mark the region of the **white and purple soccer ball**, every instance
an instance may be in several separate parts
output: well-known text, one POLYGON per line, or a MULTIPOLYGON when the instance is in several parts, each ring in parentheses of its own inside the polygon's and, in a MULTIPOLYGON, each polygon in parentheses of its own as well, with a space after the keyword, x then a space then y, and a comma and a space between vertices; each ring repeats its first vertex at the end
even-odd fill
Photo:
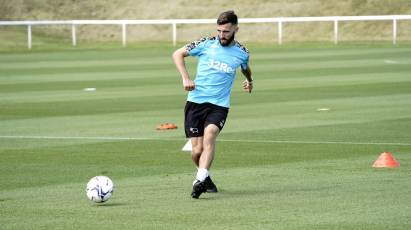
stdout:
POLYGON ((101 203, 107 201, 112 195, 114 190, 114 186, 112 181, 109 177, 105 176, 96 176, 92 178, 91 178, 86 187, 86 194, 88 198, 92 201, 97 203, 101 203))

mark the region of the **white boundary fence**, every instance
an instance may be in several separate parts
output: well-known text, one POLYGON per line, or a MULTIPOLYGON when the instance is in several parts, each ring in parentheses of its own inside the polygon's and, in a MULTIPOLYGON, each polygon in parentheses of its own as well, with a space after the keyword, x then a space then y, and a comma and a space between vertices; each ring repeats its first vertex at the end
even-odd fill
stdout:
MULTIPOLYGON (((127 40, 127 25, 172 25, 172 37, 173 45, 176 45, 177 39, 177 25, 184 24, 215 24, 217 19, 168 19, 166 20, 86 20, 42 21, 0 21, 0 26, 27 26, 27 34, 28 48, 31 49, 32 45, 32 26, 41 25, 71 25, 72 37, 72 45, 76 46, 77 42, 76 33, 76 25, 119 25, 122 29, 122 44, 125 48, 127 40)), ((282 44, 283 40, 283 27, 284 23, 307 22, 331 22, 334 26, 334 43, 338 45, 339 29, 339 22, 344 21, 392 21, 392 43, 396 45, 398 29, 397 26, 397 21, 402 20, 411 20, 411 15, 380 15, 376 16, 335 16, 313 17, 288 17, 266 18, 243 18, 239 19, 239 23, 276 23, 278 30, 278 44, 282 44)))

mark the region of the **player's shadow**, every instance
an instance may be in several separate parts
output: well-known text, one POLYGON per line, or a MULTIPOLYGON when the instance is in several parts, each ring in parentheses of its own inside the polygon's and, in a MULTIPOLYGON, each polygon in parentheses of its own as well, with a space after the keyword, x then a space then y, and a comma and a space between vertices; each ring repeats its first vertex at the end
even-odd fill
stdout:
POLYGON ((96 207, 110 207, 121 206, 125 206, 128 204, 126 203, 115 202, 111 202, 109 203, 105 203, 97 204, 96 207))
POLYGON ((331 189, 335 188, 335 186, 318 186, 314 188, 310 187, 294 186, 286 186, 274 189, 264 187, 256 188, 230 189, 222 189, 217 193, 214 196, 213 193, 206 194, 203 198, 213 200, 228 199, 232 199, 237 197, 246 196, 251 196, 249 197, 258 196, 268 196, 278 194, 287 194, 295 192, 308 193, 323 191, 328 191, 331 189))
POLYGON ((208 200, 212 200, 229 199, 238 197, 242 196, 271 195, 277 192, 272 190, 256 189, 249 189, 251 190, 243 189, 232 189, 228 190, 222 189, 217 193, 209 193, 202 197, 199 197, 208 200))

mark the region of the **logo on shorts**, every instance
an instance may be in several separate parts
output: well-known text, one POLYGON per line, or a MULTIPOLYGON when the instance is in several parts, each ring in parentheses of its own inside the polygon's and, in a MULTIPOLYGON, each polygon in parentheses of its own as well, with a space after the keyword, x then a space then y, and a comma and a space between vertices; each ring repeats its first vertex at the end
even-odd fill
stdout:
POLYGON ((222 128, 224 126, 225 120, 221 120, 223 121, 220 121, 220 127, 222 128))
POLYGON ((191 133, 199 133, 198 128, 195 128, 191 127, 190 130, 191 133))

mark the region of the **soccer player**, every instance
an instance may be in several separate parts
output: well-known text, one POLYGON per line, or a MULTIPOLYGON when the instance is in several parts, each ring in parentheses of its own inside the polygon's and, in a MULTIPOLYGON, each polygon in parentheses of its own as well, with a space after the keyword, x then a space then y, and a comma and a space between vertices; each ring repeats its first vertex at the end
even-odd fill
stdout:
POLYGON ((181 75, 184 89, 189 92, 185 108, 185 131, 186 137, 191 139, 192 147, 192 159, 198 170, 193 186, 191 196, 198 199, 201 194, 205 192, 218 192, 217 188, 210 178, 209 171, 213 161, 215 153, 215 147, 216 139, 225 124, 230 105, 230 95, 236 73, 236 68, 240 68, 246 79, 243 83, 243 87, 247 92, 251 93, 253 86, 253 81, 250 68, 248 64, 249 58, 248 50, 235 39, 235 35, 238 31, 238 22, 237 15, 232 11, 228 11, 220 14, 217 20, 217 36, 213 37, 206 37, 188 44, 173 53, 173 59, 177 69, 181 75), (190 77, 186 68, 184 58, 188 56, 193 56, 198 58, 197 73, 194 82, 190 77))

